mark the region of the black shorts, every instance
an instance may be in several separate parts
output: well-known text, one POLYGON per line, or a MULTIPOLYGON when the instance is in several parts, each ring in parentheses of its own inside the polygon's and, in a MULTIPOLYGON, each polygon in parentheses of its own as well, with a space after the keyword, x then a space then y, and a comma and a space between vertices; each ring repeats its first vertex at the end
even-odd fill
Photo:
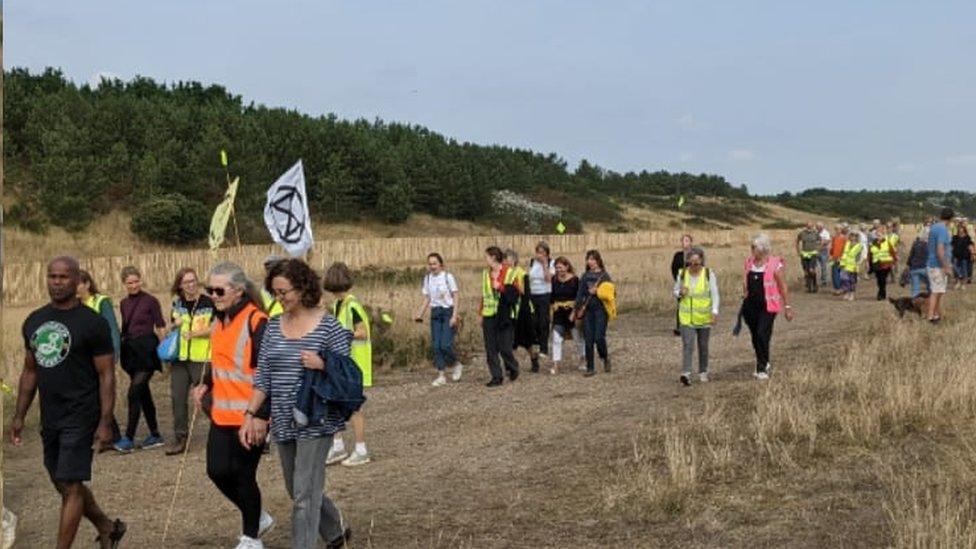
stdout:
POLYGON ((93 456, 93 445, 97 424, 90 426, 75 426, 58 429, 42 429, 44 464, 49 474, 55 482, 90 481, 93 456))

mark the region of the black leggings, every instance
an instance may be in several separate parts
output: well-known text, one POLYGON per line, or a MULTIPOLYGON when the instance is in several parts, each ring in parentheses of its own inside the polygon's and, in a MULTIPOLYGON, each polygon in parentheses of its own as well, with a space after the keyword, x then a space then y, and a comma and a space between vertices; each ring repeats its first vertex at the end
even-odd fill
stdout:
POLYGON ((540 295, 533 295, 530 297, 534 307, 533 318, 533 327, 536 340, 539 346, 539 352, 545 354, 549 354, 550 314, 550 294, 542 294, 540 295))
POLYGON ((156 415, 156 410, 150 388, 150 380, 154 373, 154 370, 144 370, 131 373, 130 386, 127 394, 128 406, 128 421, 125 435, 131 440, 135 435, 140 417, 140 413, 144 413, 150 434, 159 436, 159 432, 156 415))
POLYGON ((257 539, 262 505, 261 494, 256 478, 256 473, 263 451, 263 445, 246 450, 239 441, 237 427, 223 427, 212 424, 208 435, 207 452, 207 474, 218 489, 240 510, 242 517, 242 531, 245 536, 257 539))
POLYGON ((770 313, 764 308, 746 305, 742 310, 743 318, 749 329, 751 334, 752 343, 756 356, 757 372, 764 372, 770 358, 770 343, 772 335, 774 322, 776 315, 775 313, 770 313))
POLYGON ((881 268, 875 267, 874 275, 876 275, 878 290, 877 295, 877 299, 882 300, 887 298, 887 288, 888 278, 892 271, 892 268, 881 268))

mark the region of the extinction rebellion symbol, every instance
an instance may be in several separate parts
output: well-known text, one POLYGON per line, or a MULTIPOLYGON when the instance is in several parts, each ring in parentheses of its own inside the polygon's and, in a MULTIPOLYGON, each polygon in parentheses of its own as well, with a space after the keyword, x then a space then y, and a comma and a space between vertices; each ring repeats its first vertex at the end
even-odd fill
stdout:
POLYGON ((289 244, 296 244, 301 241, 306 230, 306 213, 304 209, 304 198, 301 192, 295 185, 282 185, 276 191, 270 203, 271 213, 275 223, 275 229, 282 243, 289 244))

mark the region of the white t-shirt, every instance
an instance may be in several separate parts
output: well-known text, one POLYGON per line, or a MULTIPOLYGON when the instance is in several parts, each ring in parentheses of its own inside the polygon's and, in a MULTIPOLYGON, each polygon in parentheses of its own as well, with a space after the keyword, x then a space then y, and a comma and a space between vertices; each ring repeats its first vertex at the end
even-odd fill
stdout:
MULTIPOLYGON (((543 295, 551 293, 551 281, 547 282, 545 279, 545 272, 543 264, 538 261, 533 259, 532 264, 528 273, 530 285, 530 293, 533 295, 543 295)), ((550 275, 555 275, 554 260, 549 260, 549 271, 550 275)))
POLYGON ((424 277, 422 288, 422 293, 430 298, 430 307, 434 307, 449 308, 454 306, 454 302, 453 293, 458 291, 458 286, 454 276, 446 271, 443 271, 436 275, 428 274, 424 277))

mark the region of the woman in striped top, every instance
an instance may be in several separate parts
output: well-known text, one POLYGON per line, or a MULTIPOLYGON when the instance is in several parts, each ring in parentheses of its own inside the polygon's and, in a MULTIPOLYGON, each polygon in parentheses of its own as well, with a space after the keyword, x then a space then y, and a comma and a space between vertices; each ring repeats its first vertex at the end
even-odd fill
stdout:
MULTIPOLYGON (((324 425, 295 426, 292 420, 297 393, 305 368, 324 370, 325 366, 318 353, 324 349, 346 356, 350 354, 351 334, 319 306, 322 293, 319 276, 302 260, 290 259, 278 263, 269 271, 265 287, 283 307, 283 314, 270 320, 258 355, 258 369, 254 380, 255 390, 247 411, 257 410, 267 397, 271 399, 271 432, 278 447, 286 489, 293 501, 292 522, 293 548, 314 548, 320 535, 329 547, 341 547, 352 533, 343 523, 339 510, 324 492, 325 480, 325 462, 335 434, 346 428, 339 412, 330 411, 324 425)), ((263 433, 252 425, 252 415, 248 414, 248 420, 240 430, 241 442, 246 446, 260 444, 263 433)))

